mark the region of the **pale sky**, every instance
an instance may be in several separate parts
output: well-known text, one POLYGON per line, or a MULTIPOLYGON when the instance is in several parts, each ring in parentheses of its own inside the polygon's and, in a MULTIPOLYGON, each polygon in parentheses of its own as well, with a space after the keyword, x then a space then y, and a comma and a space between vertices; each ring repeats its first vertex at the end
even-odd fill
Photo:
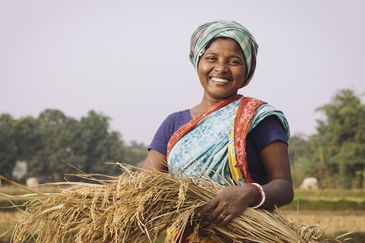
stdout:
POLYGON ((365 1, 343 0, 270 1, 254 0, 232 0, 136 1, 66 0, 60 1, 42 0, 0 0, 0 113, 10 113, 16 118, 28 115, 36 116, 47 108, 59 109, 69 116, 79 118, 92 109, 110 117, 112 130, 119 131, 125 141, 135 140, 149 144, 159 125, 168 114, 191 107, 200 102, 203 92, 194 69, 188 58, 190 36, 197 26, 204 22, 220 19, 235 20, 248 28, 255 37, 259 45, 256 74, 249 85, 239 92, 245 95, 262 99, 283 111, 288 118, 292 134, 301 133, 309 135, 315 132, 317 114, 314 109, 328 102, 338 89, 350 88, 362 95, 365 91, 365 1))

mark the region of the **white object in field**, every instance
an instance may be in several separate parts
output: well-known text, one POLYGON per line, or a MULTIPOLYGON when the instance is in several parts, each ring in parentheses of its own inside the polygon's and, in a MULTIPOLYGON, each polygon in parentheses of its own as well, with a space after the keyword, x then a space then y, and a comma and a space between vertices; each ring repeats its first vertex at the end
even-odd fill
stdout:
POLYGON ((300 189, 309 190, 311 190, 315 189, 314 190, 318 189, 318 179, 314 177, 307 177, 309 178, 305 178, 300 186, 300 189))
POLYGON ((25 161, 16 161, 15 167, 14 168, 12 172, 12 176, 15 180, 19 181, 26 177, 27 171, 27 162, 25 161))
POLYGON ((35 177, 29 177, 26 181, 27 188, 28 187, 38 187, 39 185, 38 179, 35 177))

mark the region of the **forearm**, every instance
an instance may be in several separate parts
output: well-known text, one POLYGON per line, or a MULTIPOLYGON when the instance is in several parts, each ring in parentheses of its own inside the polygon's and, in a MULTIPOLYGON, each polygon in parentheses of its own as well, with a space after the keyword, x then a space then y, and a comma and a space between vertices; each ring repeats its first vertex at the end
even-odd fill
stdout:
POLYGON ((262 207, 261 208, 270 210, 276 208, 276 207, 280 207, 290 203, 293 200, 294 194, 293 188, 291 183, 284 179, 275 179, 262 186, 265 193, 265 197, 266 197, 265 201, 262 207))
POLYGON ((268 183, 263 185, 262 186, 266 196, 265 202, 261 208, 268 209, 273 209, 288 204, 292 201, 294 195, 291 176, 289 159, 288 156, 288 145, 282 142, 278 141, 272 143, 260 152, 260 157, 264 165, 267 176, 268 183))
POLYGON ((150 150, 146 158, 144 163, 143 168, 147 170, 157 170, 161 171, 166 172, 168 171, 167 166, 166 160, 165 156, 158 152, 153 150, 150 150))

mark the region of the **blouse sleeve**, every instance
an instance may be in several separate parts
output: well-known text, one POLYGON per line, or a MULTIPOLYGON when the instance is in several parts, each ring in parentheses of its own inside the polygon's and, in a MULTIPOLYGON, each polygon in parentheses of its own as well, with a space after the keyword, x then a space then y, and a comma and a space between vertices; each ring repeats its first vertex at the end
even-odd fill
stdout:
POLYGON ((174 129, 174 125, 173 116, 169 115, 161 124, 153 138, 148 150, 154 150, 159 152, 164 155, 166 155, 167 151, 167 145, 169 140, 173 133, 174 129))
POLYGON ((282 125, 281 124, 279 119, 274 116, 268 116, 262 121, 250 132, 249 137, 251 137, 253 145, 256 151, 260 152, 266 147, 270 144, 276 141, 280 141, 285 143, 288 144, 288 139, 289 139, 282 125))
POLYGON ((176 112, 169 115, 162 123, 158 129, 148 149, 151 150, 151 149, 159 152, 164 155, 168 154, 167 153, 167 145, 171 137, 177 129, 178 129, 186 123, 192 119, 192 118, 188 109, 185 110, 176 112))

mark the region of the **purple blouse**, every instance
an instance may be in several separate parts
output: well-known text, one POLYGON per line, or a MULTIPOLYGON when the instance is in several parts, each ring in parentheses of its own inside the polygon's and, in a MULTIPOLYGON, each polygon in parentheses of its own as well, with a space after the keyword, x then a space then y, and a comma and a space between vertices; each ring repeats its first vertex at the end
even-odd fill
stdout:
MULTIPOLYGON (((269 116, 262 121, 252 130, 248 133, 246 148, 248 164, 249 170, 253 180, 259 184, 263 184, 267 183, 266 178, 267 177, 261 159, 260 161, 259 153, 268 145, 275 141, 281 141, 287 144, 288 142, 288 137, 285 132, 285 131, 280 122, 275 116, 269 116)), ((170 138, 176 130, 177 130, 183 125, 191 120, 192 118, 188 109, 186 110, 180 111, 169 115, 162 123, 156 133, 149 147, 149 151, 151 149, 157 151, 166 156, 167 150, 167 144, 170 138)))

